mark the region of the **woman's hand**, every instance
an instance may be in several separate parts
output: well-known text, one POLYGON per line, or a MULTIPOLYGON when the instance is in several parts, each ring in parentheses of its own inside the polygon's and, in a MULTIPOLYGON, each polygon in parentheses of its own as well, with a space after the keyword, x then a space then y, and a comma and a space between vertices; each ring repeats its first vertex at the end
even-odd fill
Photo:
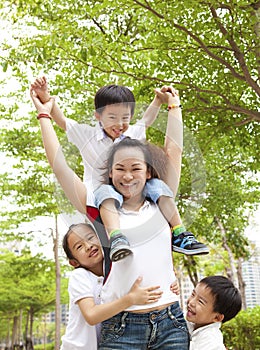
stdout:
POLYGON ((33 89, 31 87, 30 92, 30 96, 34 105, 36 108, 38 112, 38 114, 43 113, 49 114, 50 116, 52 108, 54 103, 54 99, 52 96, 47 102, 43 103, 40 100, 33 89))

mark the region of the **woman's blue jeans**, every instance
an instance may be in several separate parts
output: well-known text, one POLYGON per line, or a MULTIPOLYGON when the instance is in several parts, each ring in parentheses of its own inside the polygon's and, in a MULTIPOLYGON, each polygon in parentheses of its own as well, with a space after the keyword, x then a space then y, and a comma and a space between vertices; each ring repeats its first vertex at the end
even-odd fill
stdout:
POLYGON ((189 337, 187 328, 182 311, 177 301, 174 304, 160 311, 154 311, 147 313, 141 313, 123 312, 102 323, 101 338, 99 346, 99 350, 135 350, 133 349, 144 350, 149 349, 156 350, 189 350, 189 337))

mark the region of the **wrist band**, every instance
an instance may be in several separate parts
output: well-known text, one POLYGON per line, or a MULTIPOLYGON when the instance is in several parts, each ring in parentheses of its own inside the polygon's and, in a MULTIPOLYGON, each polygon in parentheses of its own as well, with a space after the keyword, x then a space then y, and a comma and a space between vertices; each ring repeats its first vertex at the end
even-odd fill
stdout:
POLYGON ((39 113, 37 116, 37 118, 38 120, 42 118, 47 118, 51 120, 52 119, 50 115, 46 113, 39 113))
POLYGON ((167 109, 168 111, 175 108, 182 108, 182 105, 178 105, 172 104, 173 105, 169 105, 167 109))

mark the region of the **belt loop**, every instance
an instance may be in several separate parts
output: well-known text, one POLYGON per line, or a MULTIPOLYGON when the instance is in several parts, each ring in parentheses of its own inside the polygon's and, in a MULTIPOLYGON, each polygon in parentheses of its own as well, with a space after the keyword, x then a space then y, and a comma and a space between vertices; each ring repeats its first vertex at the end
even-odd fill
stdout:
POLYGON ((168 315, 172 321, 174 318, 175 318, 171 311, 171 306, 168 306, 167 309, 168 315))
POLYGON ((128 315, 128 312, 124 312, 121 318, 121 327, 125 328, 126 324, 125 320, 128 315))

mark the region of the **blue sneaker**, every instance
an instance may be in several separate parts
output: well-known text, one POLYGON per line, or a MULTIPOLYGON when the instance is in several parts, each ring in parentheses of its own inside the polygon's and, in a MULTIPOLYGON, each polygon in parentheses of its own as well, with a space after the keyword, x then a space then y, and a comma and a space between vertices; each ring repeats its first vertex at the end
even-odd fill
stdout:
POLYGON ((176 252, 182 253, 186 255, 200 255, 207 254, 210 252, 209 251, 208 247, 204 244, 197 241, 194 236, 191 232, 186 231, 176 236, 172 235, 172 250, 176 252))
POLYGON ((111 247, 110 250, 110 257, 111 261, 118 261, 125 258, 127 256, 131 254, 132 254, 132 250, 130 248, 129 242, 125 236, 121 234, 115 234, 117 235, 111 237, 110 240, 111 247))

